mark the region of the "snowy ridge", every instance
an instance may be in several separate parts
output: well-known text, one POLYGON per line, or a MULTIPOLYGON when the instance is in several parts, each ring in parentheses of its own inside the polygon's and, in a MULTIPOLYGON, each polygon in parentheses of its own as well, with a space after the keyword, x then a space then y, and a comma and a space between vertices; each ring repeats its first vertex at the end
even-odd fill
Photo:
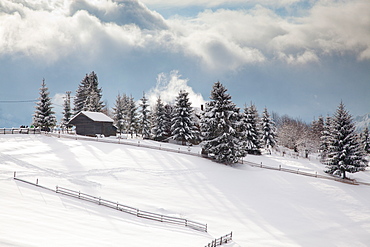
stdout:
MULTIPOLYGON (((0 195, 5 195, 0 204, 0 246, 33 247, 53 246, 80 246, 95 247, 99 246, 162 247, 183 247, 204 246, 231 229, 233 233, 233 241, 224 245, 229 247, 250 246, 254 247, 343 246, 368 246, 370 231, 370 186, 357 186, 324 179, 250 166, 246 164, 237 164, 232 167, 219 164, 195 156, 138 147, 133 145, 121 145, 100 142, 51 137, 40 135, 17 135, 0 135, 0 195), (17 170, 17 178, 29 181, 41 180, 43 186, 50 188, 57 184, 67 188, 76 188, 90 195, 103 195, 149 212, 181 218, 187 218, 208 224, 207 232, 196 231, 185 227, 148 220, 70 197, 14 180, 12 174, 17 170)), ((244 161, 276 167, 282 167, 309 173, 317 171, 319 175, 324 175, 323 166, 317 160, 285 157, 277 153, 258 156, 248 155, 244 161)), ((349 175, 358 182, 370 182, 369 170, 349 175)), ((162 144, 167 148, 178 150, 178 145, 162 144)), ((150 142, 140 141, 140 144, 150 145, 150 142)), ((196 152, 196 147, 191 147, 190 152, 196 152)))

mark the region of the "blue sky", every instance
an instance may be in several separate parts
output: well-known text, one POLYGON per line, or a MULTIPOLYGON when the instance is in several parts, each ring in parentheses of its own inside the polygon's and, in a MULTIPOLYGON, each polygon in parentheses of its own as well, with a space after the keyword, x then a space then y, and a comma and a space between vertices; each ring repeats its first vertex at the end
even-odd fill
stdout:
POLYGON ((118 93, 131 95, 138 100, 144 91, 153 102, 159 94, 167 102, 173 101, 179 90, 184 89, 190 92, 192 102, 196 107, 208 99, 214 82, 221 81, 227 88, 234 102, 240 107, 253 101, 261 113, 264 107, 271 111, 296 117, 309 122, 321 115, 332 114, 342 100, 353 117, 370 113, 370 3, 366 0, 345 1, 253 0, 174 0, 170 2, 162 0, 125 0, 121 1, 105 0, 40 0, 36 1, 16 0, 2 0, 0 7, 0 127, 16 127, 31 124, 35 103, 26 101, 38 99, 41 82, 44 77, 59 120, 61 116, 63 96, 66 91, 74 93, 86 73, 96 72, 103 91, 103 97, 110 108, 114 106, 115 99, 118 93))

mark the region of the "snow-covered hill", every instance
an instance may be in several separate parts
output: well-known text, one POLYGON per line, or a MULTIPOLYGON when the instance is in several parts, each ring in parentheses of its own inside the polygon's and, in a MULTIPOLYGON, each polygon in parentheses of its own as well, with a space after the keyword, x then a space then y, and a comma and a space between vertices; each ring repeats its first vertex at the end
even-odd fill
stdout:
MULTIPOLYGON (((177 246, 204 246, 214 239, 233 231, 234 242, 225 246, 368 246, 370 239, 370 186, 345 184, 334 181, 257 168, 239 164, 232 167, 221 165, 199 157, 131 146, 33 135, 0 135, 0 142, 0 246, 151 246, 177 246), (17 177, 34 182, 38 179, 40 185, 53 188, 57 185, 76 190, 151 212, 180 217, 208 224, 208 234, 180 226, 169 225, 138 218, 107 208, 70 198, 13 180, 13 171, 17 171, 17 177)), ((247 156, 246 160, 322 173, 322 166, 316 160, 296 159, 274 154, 270 156, 247 156)), ((351 174, 352 178, 370 182, 370 173, 366 172, 351 174)))

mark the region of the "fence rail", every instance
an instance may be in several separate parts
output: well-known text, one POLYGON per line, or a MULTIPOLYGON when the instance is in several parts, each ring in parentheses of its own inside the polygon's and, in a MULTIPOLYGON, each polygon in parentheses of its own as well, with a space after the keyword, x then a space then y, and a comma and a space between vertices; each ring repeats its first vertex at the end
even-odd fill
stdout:
POLYGON ((219 238, 212 241, 212 242, 205 246, 206 247, 213 247, 220 246, 225 243, 229 243, 227 242, 232 241, 232 232, 230 233, 225 235, 219 238))
POLYGON ((115 202, 104 199, 80 192, 57 186, 55 191, 49 188, 42 186, 38 185, 38 180, 34 183, 21 179, 15 177, 16 173, 14 171, 14 179, 18 181, 39 187, 45 189, 50 190, 54 192, 86 201, 111 208, 126 213, 142 218, 171 224, 180 225, 200 231, 207 232, 207 224, 203 224, 198 222, 182 218, 163 215, 142 210, 115 202))
POLYGON ((56 193, 65 195, 83 200, 114 209, 142 218, 172 224, 185 226, 191 228, 195 230, 207 232, 207 225, 186 219, 158 214, 146 211, 141 210, 136 208, 124 205, 117 202, 110 201, 102 198, 93 196, 83 193, 58 186, 56 188, 56 193))
POLYGON ((0 134, 41 134, 41 129, 39 128, 0 128, 0 134))
POLYGON ((257 167, 267 169, 281 171, 306 176, 320 178, 325 179, 332 180, 349 184, 356 185, 362 184, 365 185, 370 185, 370 183, 363 182, 357 181, 353 179, 344 179, 337 177, 321 175, 316 172, 314 173, 306 172, 298 170, 300 169, 294 170, 295 169, 284 168, 280 165, 279 167, 275 167, 262 164, 255 163, 247 161, 243 161, 242 164, 247 164, 253 167, 257 167))

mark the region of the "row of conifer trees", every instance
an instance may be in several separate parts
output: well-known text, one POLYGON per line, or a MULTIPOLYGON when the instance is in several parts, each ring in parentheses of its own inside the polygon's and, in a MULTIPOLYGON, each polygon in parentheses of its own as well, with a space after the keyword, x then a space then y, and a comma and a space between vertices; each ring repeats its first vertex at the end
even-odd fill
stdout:
MULTIPOLYGON (((119 132, 140 135, 144 138, 159 141, 175 140, 184 144, 202 144, 203 153, 219 162, 229 164, 234 163, 247 154, 260 154, 262 148, 273 148, 277 143, 281 145, 293 145, 288 140, 296 140, 304 131, 304 127, 294 132, 292 127, 285 124, 293 122, 285 119, 279 127, 278 131, 266 108, 264 110, 260 119, 256 107, 252 104, 241 111, 232 101, 226 89, 220 82, 216 82, 211 90, 210 99, 201 110, 192 107, 187 92, 180 90, 174 104, 166 104, 158 97, 155 106, 151 108, 145 95, 141 99, 138 107, 132 96, 118 94, 111 114, 101 99, 103 89, 99 88, 97 75, 93 71, 85 76, 79 85, 74 100, 74 108, 72 109, 70 96, 71 92, 67 92, 64 103, 61 127, 70 128, 68 124, 69 120, 80 111, 104 112, 112 117, 119 132), (285 126, 289 126, 290 135, 283 131, 285 126)), ((346 110, 342 102, 333 116, 328 118, 324 125, 322 118, 312 123, 311 134, 308 139, 319 139, 319 151, 321 152, 322 162, 327 165, 327 172, 333 174, 339 174, 344 178, 346 172, 357 172, 365 169, 367 162, 365 158, 366 152, 369 152, 369 131, 365 129, 361 140, 356 132, 351 115, 346 110)), ((34 116, 34 125, 47 129, 56 125, 56 121, 48 91, 44 80, 43 80, 39 99, 34 116)), ((299 146, 299 142, 295 141, 293 146, 295 150, 299 146)), ((304 146, 307 150, 308 142, 305 136, 304 146)), ((298 122, 293 121, 295 126, 299 126, 298 122)))

